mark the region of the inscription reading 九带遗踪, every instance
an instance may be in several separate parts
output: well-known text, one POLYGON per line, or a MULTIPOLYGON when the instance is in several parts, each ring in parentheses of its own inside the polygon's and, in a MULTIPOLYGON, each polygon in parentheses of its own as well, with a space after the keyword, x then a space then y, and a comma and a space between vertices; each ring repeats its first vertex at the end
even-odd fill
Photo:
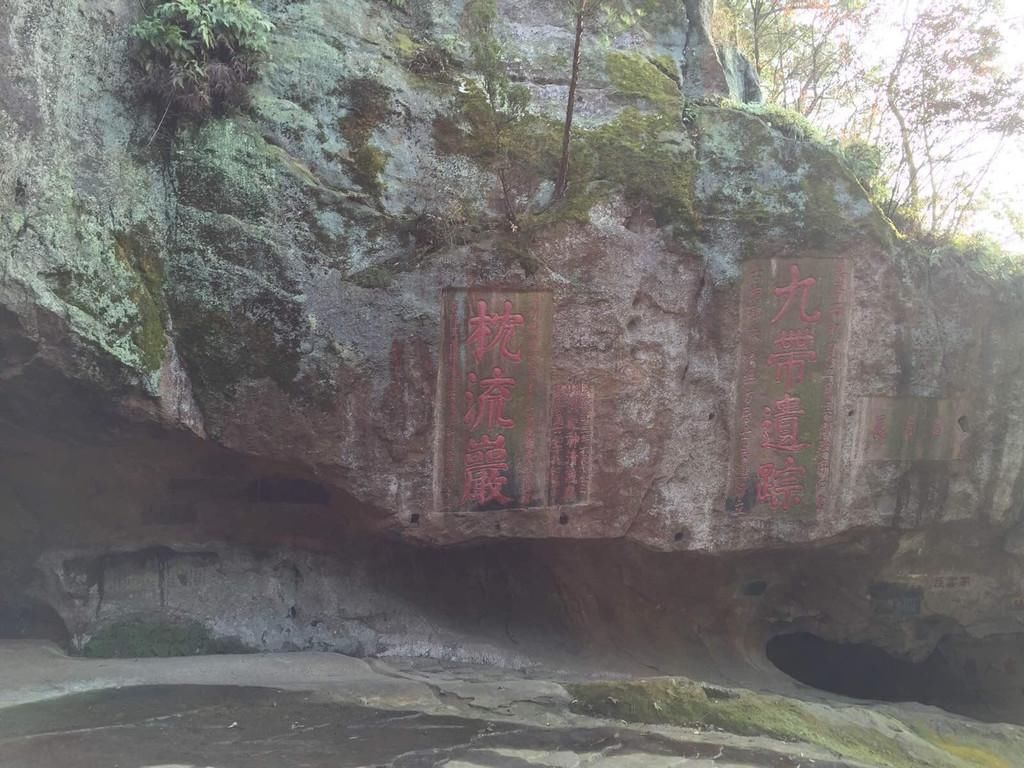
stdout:
POLYGON ((765 515, 812 516, 828 504, 832 451, 835 440, 837 401, 843 369, 851 277, 843 260, 801 259, 750 260, 743 268, 735 449, 728 504, 732 511, 765 515))

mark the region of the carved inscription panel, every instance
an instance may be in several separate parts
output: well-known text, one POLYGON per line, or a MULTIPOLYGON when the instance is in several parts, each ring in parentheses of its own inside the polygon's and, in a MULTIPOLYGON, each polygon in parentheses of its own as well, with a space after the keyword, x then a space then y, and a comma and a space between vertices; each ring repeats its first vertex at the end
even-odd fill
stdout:
POLYGON ((845 368, 845 346, 850 308, 851 276, 844 260, 802 258, 746 261, 742 269, 738 388, 732 472, 727 507, 736 513, 753 513, 761 517, 811 518, 824 509, 830 500, 833 447, 836 443, 841 384, 845 368))
POLYGON ((440 402, 438 476, 434 494, 442 511, 481 511, 546 506, 548 495, 550 431, 549 402, 551 351, 552 299, 549 290, 514 290, 499 288, 445 289, 443 296, 443 332, 439 387, 440 402))
POLYGON ((961 402, 951 399, 916 397, 861 397, 857 425, 857 459, 864 461, 949 461, 959 459, 967 437, 967 418, 961 402))
POLYGON ((593 445, 593 414, 594 394, 590 385, 584 382, 557 384, 553 391, 550 458, 550 502, 554 505, 570 505, 589 501, 590 476, 593 445))

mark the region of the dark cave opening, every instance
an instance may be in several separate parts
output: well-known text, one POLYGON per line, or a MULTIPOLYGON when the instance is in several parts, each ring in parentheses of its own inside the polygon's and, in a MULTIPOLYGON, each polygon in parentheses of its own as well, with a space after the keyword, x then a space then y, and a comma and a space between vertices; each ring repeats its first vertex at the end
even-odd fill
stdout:
POLYGON ((827 640, 809 633, 794 633, 775 636, 769 640, 766 649, 768 659, 780 670, 797 681, 817 689, 854 698, 891 702, 918 702, 981 720, 1024 723, 1024 634, 1005 634, 982 638, 954 634, 943 638, 926 658, 917 662, 893 655, 880 647, 863 643, 844 643, 827 640))
POLYGON ((64 648, 70 647, 70 636, 65 624, 59 615, 52 607, 41 601, 23 596, 17 596, 9 599, 0 599, 0 639, 17 639, 50 640, 64 648))

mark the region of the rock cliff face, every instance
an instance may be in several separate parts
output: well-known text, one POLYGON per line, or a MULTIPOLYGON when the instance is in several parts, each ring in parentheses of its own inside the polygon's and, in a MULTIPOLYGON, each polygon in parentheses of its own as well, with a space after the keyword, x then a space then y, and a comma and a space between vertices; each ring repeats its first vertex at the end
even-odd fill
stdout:
POLYGON ((126 33, 138 6, 126 0, 0 0, 0 140, 0 449, 0 578, 56 608, 76 643, 126 616, 190 617, 258 648, 321 647, 368 653, 399 652, 519 660, 537 647, 623 651, 656 664, 683 664, 706 653, 758 661, 768 638, 795 629, 924 658, 944 636, 1018 632, 1024 619, 1021 514, 1024 492, 1021 287, 947 255, 925 256, 896 238, 837 154, 778 111, 720 99, 730 88, 757 95, 736 55, 717 52, 707 34, 707 3, 667 4, 612 40, 587 38, 568 198, 550 203, 572 39, 557 3, 501 1, 487 32, 505 45, 510 78, 530 90, 530 109, 502 138, 503 160, 492 157, 467 35, 489 16, 485 3, 265 2, 274 25, 272 57, 245 113, 199 125, 170 124, 134 99, 126 33), (507 350, 536 342, 533 401, 498 402, 549 416, 526 437, 502 435, 547 456, 533 504, 463 485, 473 433, 463 386, 446 351, 468 343, 469 301, 451 310, 460 321, 445 329, 442 289, 487 286, 486 315, 497 319, 504 296, 546 295, 550 325, 524 325, 507 350), (561 452, 558 392, 586 393, 570 410, 585 423, 586 457, 561 452))

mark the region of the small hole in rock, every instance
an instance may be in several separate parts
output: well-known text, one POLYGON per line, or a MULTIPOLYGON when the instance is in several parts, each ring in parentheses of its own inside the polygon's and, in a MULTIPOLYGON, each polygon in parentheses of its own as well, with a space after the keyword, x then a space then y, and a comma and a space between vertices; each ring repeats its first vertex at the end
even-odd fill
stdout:
POLYGON ((712 412, 708 414, 708 421, 713 421, 715 418, 715 414, 716 413, 712 412))
POLYGON ((414 525, 418 524, 420 521, 420 513, 413 513, 410 517, 410 523, 414 525))
POLYGON ((855 411, 851 409, 851 410, 848 411, 848 416, 850 417, 854 416, 855 412, 855 411))
POLYGON ((967 433, 969 432, 969 424, 967 416, 964 415, 958 418, 957 422, 962 432, 967 433))
POLYGON ((559 520, 559 524, 563 525, 567 524, 569 519, 567 514, 562 514, 560 515, 559 520))
POLYGON ((680 532, 676 532, 674 535, 674 541, 678 542, 683 541, 685 537, 685 533, 681 531, 680 532))

